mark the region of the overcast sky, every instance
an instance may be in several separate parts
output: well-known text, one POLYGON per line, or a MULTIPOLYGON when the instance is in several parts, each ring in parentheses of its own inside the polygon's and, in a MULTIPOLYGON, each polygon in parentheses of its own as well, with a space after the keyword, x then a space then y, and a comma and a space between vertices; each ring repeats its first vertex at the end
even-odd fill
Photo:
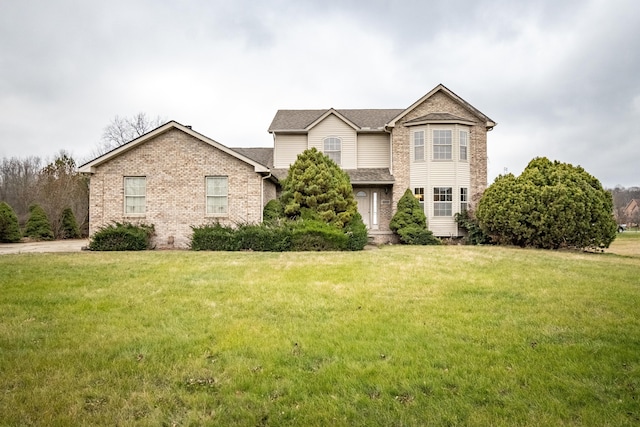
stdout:
POLYGON ((406 108, 441 82, 499 124, 488 134, 489 182, 506 170, 519 174, 533 157, 542 156, 582 166, 607 186, 640 186, 640 0, 468 0, 410 1, 366 0, 339 1, 159 0, 138 1, 0 0, 0 158, 38 156, 47 160, 63 149, 80 161, 89 160, 99 143, 104 128, 115 116, 130 116, 140 112, 178 121, 229 147, 271 146, 272 138, 267 129, 277 109, 316 108, 406 108))

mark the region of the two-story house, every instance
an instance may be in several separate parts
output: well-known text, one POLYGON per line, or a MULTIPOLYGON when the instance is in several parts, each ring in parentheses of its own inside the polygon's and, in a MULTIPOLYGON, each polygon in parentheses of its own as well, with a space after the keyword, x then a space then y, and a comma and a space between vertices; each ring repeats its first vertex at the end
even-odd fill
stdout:
POLYGON ((359 209, 372 237, 378 242, 394 241, 389 224, 401 196, 409 188, 423 205, 430 229, 439 237, 460 236, 454 214, 468 208, 478 200, 487 184, 487 132, 497 124, 444 86, 439 85, 405 109, 353 109, 279 110, 268 129, 274 140, 273 148, 229 148, 179 123, 172 121, 81 166, 80 171, 90 175, 90 234, 113 221, 154 224, 156 232, 155 244, 159 247, 187 247, 192 227, 214 221, 229 224, 261 222, 263 205, 278 195, 279 184, 298 155, 307 148, 315 147, 333 159, 350 177, 359 209))
POLYGON ((439 85, 406 109, 342 109, 308 110, 278 110, 268 130, 274 135, 273 174, 279 179, 285 177, 289 166, 303 150, 314 147, 326 154, 345 170, 350 177, 359 210, 373 237, 379 242, 392 239, 389 224, 398 202, 406 189, 410 189, 423 205, 430 229, 438 236, 448 237, 461 235, 453 216, 478 200, 487 185, 487 132, 497 124, 444 86, 439 85))

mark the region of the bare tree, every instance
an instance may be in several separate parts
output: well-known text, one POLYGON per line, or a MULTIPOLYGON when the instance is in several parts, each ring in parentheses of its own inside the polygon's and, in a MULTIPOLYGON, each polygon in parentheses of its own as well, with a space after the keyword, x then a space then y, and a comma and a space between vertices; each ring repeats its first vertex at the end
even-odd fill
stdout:
POLYGON ((0 201, 4 201, 12 207, 16 213, 20 224, 24 224, 29 215, 29 206, 37 201, 38 195, 38 184, 41 167, 41 162, 40 158, 34 156, 21 159, 14 157, 9 159, 4 157, 0 165, 0 201))
POLYGON ((84 235, 87 231, 89 201, 88 178, 78 173, 74 158, 64 151, 60 151, 53 161, 43 168, 40 173, 38 202, 47 213, 55 236, 59 239, 62 229, 62 214, 65 208, 71 208, 78 223, 79 228, 84 235))
POLYGON ((131 141, 160 126, 167 122, 167 120, 159 116, 152 119, 148 117, 146 113, 140 112, 135 115, 130 117, 124 117, 116 116, 104 129, 101 141, 93 154, 97 157, 131 141))

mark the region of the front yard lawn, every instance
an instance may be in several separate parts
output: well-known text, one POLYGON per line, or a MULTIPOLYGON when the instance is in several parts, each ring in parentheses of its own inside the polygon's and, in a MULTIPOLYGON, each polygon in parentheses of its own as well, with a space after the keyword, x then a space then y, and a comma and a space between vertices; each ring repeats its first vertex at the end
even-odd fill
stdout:
POLYGON ((352 253, 237 253, 170 251, 119 253, 28 254, 0 256, 0 425, 110 425, 375 426, 454 425, 477 426, 638 425, 640 421, 640 255, 640 238, 624 237, 605 254, 542 251, 494 247, 392 247, 352 253), (623 253, 615 254, 618 243, 623 253))

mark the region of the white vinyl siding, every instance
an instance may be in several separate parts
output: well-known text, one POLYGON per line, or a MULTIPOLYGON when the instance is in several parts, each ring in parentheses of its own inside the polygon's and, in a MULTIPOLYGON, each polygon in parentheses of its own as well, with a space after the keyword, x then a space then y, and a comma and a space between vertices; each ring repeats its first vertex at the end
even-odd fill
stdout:
POLYGON ((274 168, 287 168, 296 161, 297 155, 303 152, 307 147, 307 135, 303 134, 295 134, 291 135, 285 134, 276 134, 274 141, 274 168))
POLYGON ((324 119, 309 130, 308 137, 308 148, 314 147, 324 153, 324 140, 328 137, 336 137, 340 139, 341 143, 341 167, 345 169, 354 169, 357 167, 356 138, 357 140, 356 132, 352 127, 333 114, 331 114, 324 119))
POLYGON ((142 215, 146 213, 146 177, 124 177, 124 211, 126 215, 142 215))
POLYGON ((226 215, 228 212, 228 177, 224 176, 211 176, 206 178, 206 213, 213 215, 226 215))
MULTIPOLYGON (((469 189, 471 185, 470 161, 460 160, 460 135, 462 131, 468 134, 469 126, 454 124, 449 125, 443 124, 427 124, 425 125, 412 127, 408 143, 413 148, 413 134, 419 131, 425 131, 425 162, 410 161, 410 188, 414 191, 420 188, 424 188, 424 211, 427 217, 429 229, 437 236, 446 237, 459 235, 460 231, 453 216, 461 210, 461 188, 469 189), (447 131, 451 134, 451 159, 447 161, 438 160, 434 159, 434 130, 447 131), (443 216, 435 216, 434 188, 452 188, 452 199, 449 203, 451 207, 451 215, 443 216)), ((414 153, 410 152, 411 159, 414 160, 414 153)), ((449 211, 439 209, 440 214, 449 211)))
POLYGON ((380 134, 365 134, 358 134, 357 139, 357 168, 390 168, 390 148, 389 135, 388 133, 380 134))

